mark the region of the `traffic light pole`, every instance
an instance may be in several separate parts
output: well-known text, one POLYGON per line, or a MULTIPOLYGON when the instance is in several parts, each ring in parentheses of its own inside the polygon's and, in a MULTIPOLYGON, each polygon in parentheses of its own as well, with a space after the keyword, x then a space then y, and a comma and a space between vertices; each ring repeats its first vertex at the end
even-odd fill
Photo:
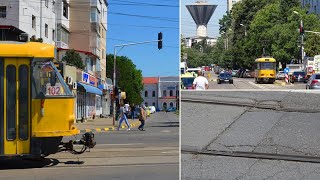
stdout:
MULTIPOLYGON (((148 41, 142 42, 132 43, 116 45, 114 47, 114 65, 113 82, 113 94, 115 97, 115 93, 119 93, 117 92, 115 92, 116 82, 116 56, 117 58, 116 53, 116 48, 119 47, 123 48, 123 47, 135 45, 141 44, 145 44, 162 41, 162 37, 161 36, 161 40, 148 41)), ((113 103, 113 126, 115 125, 116 115, 116 99, 114 98, 113 103)))

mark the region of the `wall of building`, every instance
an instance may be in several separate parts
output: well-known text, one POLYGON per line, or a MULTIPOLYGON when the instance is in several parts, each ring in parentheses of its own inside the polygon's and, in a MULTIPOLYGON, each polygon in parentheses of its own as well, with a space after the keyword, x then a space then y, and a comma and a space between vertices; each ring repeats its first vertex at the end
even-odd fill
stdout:
POLYGON ((309 13, 311 13, 320 14, 320 0, 301 0, 301 5, 303 8, 307 8, 309 9, 309 13))
POLYGON ((141 97, 143 97, 144 101, 143 100, 143 104, 150 106, 156 106, 154 107, 158 108, 158 84, 145 84, 144 87, 143 91, 141 93, 141 97), (145 96, 145 92, 147 91, 148 93, 148 97, 145 96), (155 94, 153 97, 153 92, 155 92, 155 94))
POLYGON ((240 0, 227 0, 227 10, 230 11, 235 3, 242 1, 240 0))
POLYGON ((90 21, 90 11, 91 9, 90 4, 90 0, 70 0, 70 6, 71 4, 70 11, 70 19, 73 21, 70 21, 70 31, 69 44, 70 48, 86 51, 90 52, 90 49, 88 45, 90 44, 90 30, 91 26, 90 21))

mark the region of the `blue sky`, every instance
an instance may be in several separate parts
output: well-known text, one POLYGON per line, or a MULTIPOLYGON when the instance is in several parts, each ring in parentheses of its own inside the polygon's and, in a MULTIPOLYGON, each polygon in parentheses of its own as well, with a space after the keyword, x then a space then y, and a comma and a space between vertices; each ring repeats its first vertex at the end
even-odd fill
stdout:
POLYGON ((150 44, 129 46, 122 49, 117 55, 120 56, 126 56, 131 59, 138 69, 141 69, 143 77, 158 76, 179 76, 179 4, 179 0, 151 0, 147 1, 137 0, 109 0, 108 17, 107 42, 107 54, 113 54, 115 45, 137 42, 149 41, 158 39, 158 32, 163 32, 163 49, 159 50, 158 51, 157 42, 150 44), (158 5, 167 5, 165 6, 156 6, 158 5), (121 15, 118 13, 125 14, 127 15, 121 15))
MULTIPOLYGON (((219 19, 220 19, 226 14, 227 8, 227 0, 207 0, 208 4, 218 5, 209 22, 207 28, 207 32, 209 37, 218 37, 219 35, 219 19)), ((182 33, 184 37, 195 36, 196 36, 196 25, 185 5, 189 5, 194 4, 195 0, 181 0, 181 33, 182 33)))

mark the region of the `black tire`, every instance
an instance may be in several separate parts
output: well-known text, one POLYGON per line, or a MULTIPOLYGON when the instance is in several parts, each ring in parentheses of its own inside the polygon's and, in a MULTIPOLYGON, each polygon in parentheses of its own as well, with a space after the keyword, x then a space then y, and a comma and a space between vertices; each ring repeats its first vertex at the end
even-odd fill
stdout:
POLYGON ((230 84, 234 84, 233 83, 232 79, 231 81, 229 81, 230 84))

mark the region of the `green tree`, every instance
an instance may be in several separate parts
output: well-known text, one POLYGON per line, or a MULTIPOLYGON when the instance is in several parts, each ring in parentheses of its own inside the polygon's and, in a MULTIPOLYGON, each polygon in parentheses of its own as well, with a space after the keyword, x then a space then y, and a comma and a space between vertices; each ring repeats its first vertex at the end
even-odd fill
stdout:
MULTIPOLYGON (((126 92, 127 99, 132 105, 132 103, 136 104, 140 104, 143 102, 143 98, 141 96, 141 91, 143 90, 142 77, 142 71, 137 69, 135 64, 127 57, 123 56, 118 56, 116 59, 116 82, 118 86, 122 91, 126 92)), ((107 73, 107 77, 112 77, 113 80, 113 74, 114 70, 113 68, 114 56, 113 54, 109 54, 108 56, 107 54, 107 65, 106 69, 107 73)))
POLYGON ((84 65, 81 57, 79 53, 73 49, 68 49, 70 50, 67 50, 65 55, 62 59, 62 61, 64 61, 69 65, 74 66, 80 69, 84 69, 85 67, 85 65, 84 65))

